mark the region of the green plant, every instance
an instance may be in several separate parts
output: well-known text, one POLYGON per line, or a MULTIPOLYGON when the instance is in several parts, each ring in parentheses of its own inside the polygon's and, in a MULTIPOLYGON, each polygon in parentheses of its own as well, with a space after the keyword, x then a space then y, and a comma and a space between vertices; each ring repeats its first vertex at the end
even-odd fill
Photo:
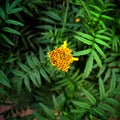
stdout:
MULTIPOLYGON (((32 120, 36 118, 39 120, 90 120, 107 120, 110 118, 120 118, 119 112, 120 106, 119 100, 120 98, 120 61, 120 37, 119 33, 120 27, 119 7, 115 1, 109 0, 68 0, 50 0, 52 1, 46 0, 45 1, 39 0, 9 0, 1 2, 0 7, 0 68, 0 104, 5 105, 7 104, 12 105, 11 109, 1 114, 3 114, 6 119, 13 119, 17 120, 19 119, 32 120), (72 52, 72 56, 80 59, 76 62, 72 63, 67 72, 62 71, 56 68, 56 66, 50 62, 49 53, 62 45, 65 40, 68 44, 67 46, 72 52), (32 114, 22 118, 18 116, 13 118, 12 113, 16 113, 19 111, 26 110, 28 107, 33 110, 32 114)), ((65 56, 65 54, 57 57, 59 58, 65 56)))
POLYGON ((12 45, 13 46, 16 44, 12 43, 14 42, 10 40, 5 33, 12 33, 17 35, 21 35, 21 33, 17 31, 17 28, 11 28, 10 25, 20 26, 24 26, 22 23, 16 20, 10 18, 12 17, 9 17, 13 14, 17 13, 23 10, 22 9, 21 7, 15 7, 22 1, 20 0, 14 1, 14 2, 10 4, 8 0, 7 0, 5 5, 5 9, 4 10, 1 6, 0 9, 1 13, 0 11, 1 23, 1 30, 2 32, 0 34, 1 39, 2 39, 6 42, 1 41, 3 42, 0 43, 6 46, 7 45, 6 43, 8 43, 8 45, 12 45))

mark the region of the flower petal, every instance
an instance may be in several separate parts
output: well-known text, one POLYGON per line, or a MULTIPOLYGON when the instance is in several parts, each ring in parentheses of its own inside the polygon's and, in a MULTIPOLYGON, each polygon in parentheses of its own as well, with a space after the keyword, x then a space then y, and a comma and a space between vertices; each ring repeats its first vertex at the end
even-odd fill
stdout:
POLYGON ((80 58, 72 57, 73 62, 74 61, 78 61, 79 59, 80 58))
POLYGON ((67 48, 67 41, 64 41, 63 45, 61 45, 61 47, 66 48, 67 48))

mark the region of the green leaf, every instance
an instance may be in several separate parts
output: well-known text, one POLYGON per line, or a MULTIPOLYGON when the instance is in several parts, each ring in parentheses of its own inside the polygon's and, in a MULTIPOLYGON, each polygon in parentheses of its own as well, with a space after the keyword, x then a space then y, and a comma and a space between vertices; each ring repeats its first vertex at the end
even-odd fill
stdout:
POLYGON ((32 52, 31 59, 36 66, 39 66, 40 64, 40 62, 36 56, 35 56, 32 52))
POLYGON ((67 79, 69 78, 65 78, 61 80, 56 83, 56 85, 57 83, 60 87, 65 86, 69 84, 71 84, 71 82, 67 79))
MULTIPOLYGON (((94 24, 95 23, 96 23, 98 19, 94 17, 91 17, 91 18, 94 24)), ((98 25, 99 25, 99 24, 98 23, 98 25)))
POLYGON ((33 17, 33 15, 31 11, 26 8, 27 7, 22 6, 23 12, 27 14, 28 16, 33 17))
POLYGON ((9 81, 6 76, 3 72, 4 71, 0 70, 0 83, 10 88, 11 87, 9 81))
POLYGON ((9 58, 5 60, 5 63, 12 63, 18 58, 8 57, 9 58))
POLYGON ((25 25, 20 22, 15 20, 9 20, 11 19, 4 21, 9 24, 20 26, 24 26, 25 25))
POLYGON ((106 57, 105 61, 107 64, 115 60, 115 57, 111 56, 107 58, 106 57))
POLYGON ((82 86, 82 82, 84 82, 80 79, 82 78, 82 74, 81 74, 77 76, 74 81, 77 86, 78 84, 80 85, 76 87, 80 88, 82 86))
POLYGON ((20 62, 17 63, 22 70, 26 72, 29 72, 30 70, 30 68, 26 65, 25 65, 20 62))
POLYGON ((10 5, 9 0, 6 0, 5 6, 6 8, 5 9, 7 14, 9 14, 9 7, 10 5))
POLYGON ((75 79, 79 74, 79 70, 79 69, 75 71, 77 72, 74 72, 70 78, 71 80, 75 80, 75 79))
POLYGON ((70 93, 74 92, 75 88, 75 85, 70 82, 66 87, 66 88, 64 89, 70 93))
MULTIPOLYGON (((10 88, 10 84, 7 80, 3 78, 0 78, 0 84, 2 84, 10 88)), ((0 72, 0 77, 1 77, 1 73, 0 72)))
POLYGON ((101 12, 101 8, 95 5, 90 4, 89 6, 92 8, 93 8, 99 12, 101 12))
POLYGON ((40 46, 39 51, 39 58, 41 61, 45 61, 45 55, 43 50, 40 46))
POLYGON ((36 87, 40 87, 39 86, 33 73, 32 73, 29 75, 32 82, 36 87))
POLYGON ((95 43, 94 46, 95 48, 101 56, 102 56, 105 60, 106 56, 102 49, 95 43))
POLYGON ((99 5, 104 6, 105 4, 103 0, 98 0, 99 5))
POLYGON ((108 40, 106 41, 111 41, 111 38, 104 35, 102 35, 96 34, 95 37, 99 39, 108 40))
POLYGON ((40 73, 43 77, 43 79, 44 77, 46 81, 47 80, 50 84, 50 80, 44 69, 41 67, 40 69, 40 73))
POLYGON ((11 10, 17 6, 19 4, 21 4, 19 3, 23 0, 16 0, 12 2, 9 7, 9 10, 11 10))
POLYGON ((60 84, 60 86, 65 86, 71 82, 67 80, 69 79, 67 78, 65 78, 57 82, 56 83, 56 84, 60 84))
POLYGON ((58 21, 62 21, 61 17, 59 17, 57 13, 49 11, 43 13, 47 14, 46 15, 53 19, 58 21))
POLYGON ((112 77, 110 83, 110 93, 114 92, 116 85, 116 76, 115 72, 112 71, 112 77))
POLYGON ((25 75, 23 71, 15 70, 13 70, 12 73, 13 73, 17 76, 22 77, 25 75))
POLYGON ((112 67, 117 66, 118 62, 114 61, 113 61, 109 63, 108 62, 108 67, 112 67))
POLYGON ((85 67, 84 74, 83 76, 85 77, 83 78, 87 78, 90 74, 92 70, 93 66, 93 56, 91 54, 88 59, 85 67))
POLYGON ((8 92, 3 89, 0 87, 0 93, 5 95, 8 96, 9 96, 8 92))
POLYGON ((93 40, 93 36, 90 35, 85 33, 80 32, 76 32, 77 34, 84 38, 88 39, 89 40, 93 40))
POLYGON ((10 0, 7 0, 6 3, 6 11, 8 15, 12 13, 14 13, 18 12, 22 10, 22 8, 14 8, 22 1, 20 0, 16 0, 10 4, 9 1, 10 0))
POLYGON ((0 15, 3 20, 5 20, 6 16, 5 13, 1 7, 0 8, 0 15))
POLYGON ((50 25, 40 25, 35 28, 43 29, 48 30, 50 30, 48 29, 54 30, 54 27, 50 25))
POLYGON ((100 69, 98 74, 97 77, 99 77, 104 73, 106 69, 106 65, 103 65, 101 69, 100 69))
POLYGON ((65 98, 66 98, 63 92, 59 94, 58 99, 59 100, 58 103, 59 101, 60 106, 64 106, 65 102, 65 98))
POLYGON ((112 42, 112 50, 117 52, 119 48, 120 44, 119 37, 116 35, 114 35, 112 42))
POLYGON ((36 70, 35 72, 34 70, 34 75, 36 79, 37 83, 38 81, 39 87, 41 84, 41 78, 40 74, 38 70, 36 70))
POLYGON ((29 92, 31 92, 31 88, 28 76, 25 76, 24 79, 24 83, 29 92))
POLYGON ((70 110, 72 113, 76 113, 81 115, 82 116, 88 111, 85 109, 72 109, 70 110))
POLYGON ((112 17, 105 15, 101 15, 102 18, 109 20, 114 20, 113 17, 112 17))
POLYGON ((90 102, 94 105, 96 104, 96 100, 95 97, 86 90, 83 88, 82 89, 83 91, 86 96, 90 102))
POLYGON ((23 10, 23 8, 16 8, 12 9, 9 13, 10 14, 14 14, 19 12, 23 10))
POLYGON ((96 108, 92 108, 91 112, 94 114, 96 114, 104 118, 105 120, 105 116, 106 117, 104 112, 98 107, 94 107, 96 108))
POLYGON ((18 93, 20 93, 22 88, 23 81, 21 79, 17 81, 17 89, 18 93))
POLYGON ((80 101, 74 101, 73 99, 72 103, 76 106, 81 107, 79 108, 90 109, 90 105, 88 103, 80 101))
POLYGON ((108 80, 110 76, 111 72, 111 70, 109 68, 105 73, 104 82, 108 80))
POLYGON ((93 11, 89 11, 91 15, 96 16, 94 17, 99 18, 99 16, 100 14, 96 12, 93 11))
POLYGON ((44 111, 50 118, 50 119, 54 119, 56 117, 54 115, 48 107, 41 103, 39 103, 41 107, 44 111))
POLYGON ((95 37, 95 42, 96 42, 106 47, 110 48, 109 44, 100 39, 96 38, 95 37))
POLYGON ((2 30, 3 31, 14 34, 19 35, 20 35, 22 34, 14 29, 7 27, 3 27, 2 30))
POLYGON ((52 96, 52 97, 54 105, 56 111, 60 111, 60 107, 58 102, 56 98, 55 99, 55 95, 52 96))
POLYGON ((48 23, 55 24, 55 21, 51 20, 53 19, 47 18, 42 18, 44 17, 40 18, 40 20, 41 20, 48 23))
POLYGON ((105 110, 106 112, 112 116, 115 115, 115 111, 114 108, 105 103, 101 103, 97 105, 99 106, 98 107, 103 111, 105 110))
POLYGON ((0 32, 0 37, 1 37, 9 44, 13 46, 15 46, 15 44, 5 35, 1 33, 0 32))
POLYGON ((99 67, 102 68, 102 64, 101 60, 95 51, 93 49, 92 54, 99 67))
POLYGON ((103 29, 100 29, 102 30, 99 30, 95 33, 98 35, 102 34, 107 30, 103 29))
POLYGON ((119 102, 113 98, 106 98, 105 101, 106 102, 112 105, 112 106, 119 107, 120 106, 120 102, 119 102))
POLYGON ((91 53, 91 48, 88 49, 76 52, 73 53, 73 56, 77 56, 86 55, 90 53, 91 53))
POLYGON ((26 57, 28 65, 29 65, 32 69, 36 67, 34 63, 31 58, 31 55, 30 57, 27 53, 26 56, 26 57))
POLYGON ((88 40, 83 38, 84 37, 74 36, 76 39, 84 43, 84 44, 91 45, 94 43, 88 40))
POLYGON ((101 78, 99 78, 99 85, 100 97, 101 100, 105 98, 106 97, 104 84, 101 78))
POLYGON ((103 27, 101 28, 106 29, 106 25, 101 19, 99 23, 100 27, 103 27))

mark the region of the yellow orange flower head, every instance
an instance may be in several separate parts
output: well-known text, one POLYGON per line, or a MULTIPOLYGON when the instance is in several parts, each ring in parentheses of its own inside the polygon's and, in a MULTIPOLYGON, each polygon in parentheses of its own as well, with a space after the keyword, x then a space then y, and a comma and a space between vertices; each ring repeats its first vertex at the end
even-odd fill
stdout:
POLYGON ((67 48, 67 41, 64 41, 63 45, 60 46, 62 47, 56 48, 52 51, 48 52, 48 53, 50 60, 50 61, 52 65, 57 67, 57 69, 67 72, 69 68, 71 63, 73 63, 73 61, 78 61, 78 58, 73 57, 71 53, 73 51, 71 49, 67 48))
POLYGON ((75 21, 77 23, 81 22, 80 21, 80 18, 76 18, 75 21))

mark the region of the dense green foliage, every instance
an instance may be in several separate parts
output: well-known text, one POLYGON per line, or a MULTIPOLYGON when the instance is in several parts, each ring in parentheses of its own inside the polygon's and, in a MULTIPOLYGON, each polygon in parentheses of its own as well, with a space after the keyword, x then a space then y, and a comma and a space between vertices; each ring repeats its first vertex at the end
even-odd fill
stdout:
POLYGON ((6 0, 0 1, 0 105, 6 105, 8 100, 13 105, 12 109, 3 113, 7 120, 16 120, 20 119, 27 120, 33 120, 35 117, 38 120, 100 120, 107 120, 110 118, 120 118, 120 78, 120 33, 119 35, 120 27, 120 15, 119 1, 107 0, 6 0), (73 52, 73 56, 78 57, 79 61, 73 63, 67 73, 56 69, 49 61, 48 52, 61 45, 67 39, 68 46, 73 52), (12 118, 11 113, 13 111, 27 109, 28 106, 35 111, 30 115, 23 118, 12 118), (81 21, 74 21, 77 19, 81 21))

